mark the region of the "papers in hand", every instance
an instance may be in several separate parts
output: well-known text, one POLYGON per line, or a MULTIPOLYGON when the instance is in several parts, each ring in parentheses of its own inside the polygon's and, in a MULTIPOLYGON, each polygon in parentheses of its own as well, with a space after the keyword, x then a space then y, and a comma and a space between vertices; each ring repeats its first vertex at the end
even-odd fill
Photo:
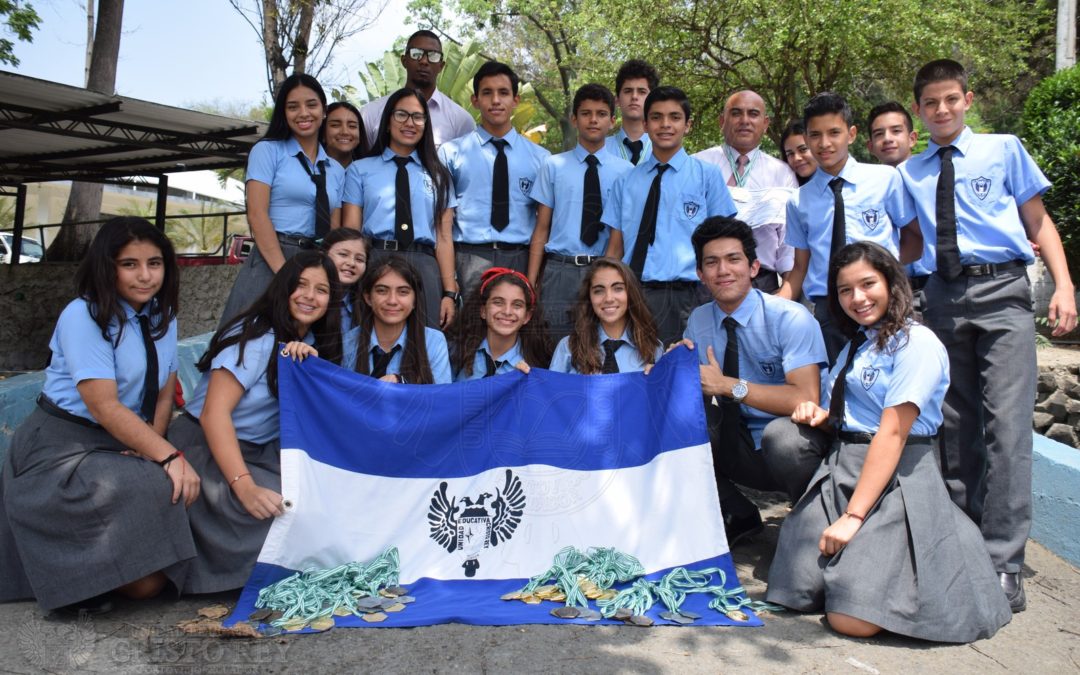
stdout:
POLYGON ((743 187, 729 186, 729 191, 737 209, 737 217, 748 224, 752 229, 768 225, 785 224, 786 218, 786 204, 797 188, 776 187, 772 188, 751 190, 743 187))

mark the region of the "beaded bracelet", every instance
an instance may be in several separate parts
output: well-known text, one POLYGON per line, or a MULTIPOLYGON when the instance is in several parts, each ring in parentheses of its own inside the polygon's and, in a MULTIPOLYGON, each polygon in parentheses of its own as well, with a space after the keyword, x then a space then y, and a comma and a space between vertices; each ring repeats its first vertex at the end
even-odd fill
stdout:
POLYGON ((251 476, 251 472, 246 472, 248 473, 243 473, 233 477, 229 483, 230 487, 236 482, 242 478, 247 476, 251 476))

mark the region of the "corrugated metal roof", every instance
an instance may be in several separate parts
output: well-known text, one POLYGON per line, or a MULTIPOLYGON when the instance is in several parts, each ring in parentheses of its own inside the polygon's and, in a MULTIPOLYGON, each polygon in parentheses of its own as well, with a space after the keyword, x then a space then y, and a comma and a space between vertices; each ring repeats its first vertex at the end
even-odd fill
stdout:
POLYGON ((0 185, 55 180, 114 180, 132 176, 156 176, 168 172, 244 166, 249 149, 265 132, 266 124, 167 106, 117 95, 108 95, 0 70, 0 185))

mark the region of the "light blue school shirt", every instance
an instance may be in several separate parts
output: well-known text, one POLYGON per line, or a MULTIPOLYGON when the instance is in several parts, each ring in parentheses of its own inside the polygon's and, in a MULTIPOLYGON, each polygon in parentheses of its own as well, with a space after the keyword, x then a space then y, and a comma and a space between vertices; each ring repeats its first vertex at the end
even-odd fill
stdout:
MULTIPOLYGON (((627 342, 615 352, 616 363, 618 364, 620 373, 633 372, 640 372, 644 370, 645 365, 628 331, 625 330, 619 339, 627 342)), ((573 366, 569 342, 570 337, 566 336, 561 339, 556 348, 549 369, 556 372, 571 373, 576 374, 580 372, 573 366)), ((602 327, 598 327, 601 358, 600 362, 603 366, 604 351, 603 346, 604 341, 610 339, 602 327)), ((653 364, 660 360, 663 354, 663 347, 658 343, 655 350, 653 364)))
MULTIPOLYGON (((425 326, 425 342, 429 364, 435 384, 450 384, 452 380, 447 343, 442 332, 425 326)), ((361 328, 357 326, 343 335, 343 367, 349 370, 355 369, 358 336, 361 328)), ((385 374, 400 374, 403 355, 407 345, 407 330, 403 329, 395 344, 402 348, 392 356, 385 374)), ((368 369, 370 373, 374 366, 374 360, 371 354, 371 348, 379 344, 373 328, 369 338, 368 369)))
MULTIPOLYGON (((949 362, 946 349, 931 330, 920 324, 912 324, 906 338, 899 334, 890 339, 889 348, 896 351, 880 351, 875 344, 876 329, 865 329, 867 340, 857 352, 845 385, 845 410, 843 431, 876 433, 879 429, 882 412, 885 408, 911 402, 919 408, 919 414, 910 431, 911 435, 934 436, 942 422, 942 405, 950 380, 949 362)), ((847 343, 839 354, 836 362, 823 381, 822 407, 828 409, 834 384, 847 358, 851 343, 847 343)))
MULTIPOLYGON (((899 258, 899 228, 907 225, 916 218, 915 206, 898 171, 891 166, 860 163, 850 156, 838 177, 844 181, 841 191, 844 204, 847 243, 870 241, 881 245, 899 258)), ((793 194, 787 206, 787 224, 786 243, 798 249, 809 250, 811 254, 803 291, 810 298, 825 296, 827 292, 828 265, 831 255, 831 243, 834 206, 834 194, 828 183, 835 177, 818 168, 809 181, 793 194)))
MULTIPOLYGON (((484 378, 487 368, 484 353, 490 353, 488 342, 485 338, 478 348, 474 356, 473 373, 467 376, 464 369, 458 372, 454 379, 455 382, 480 379, 484 378)), ((520 339, 505 353, 496 360, 496 375, 501 375, 515 371, 518 363, 524 360, 521 353, 520 339)))
MULTIPOLYGON (((731 315, 739 325, 736 329, 739 351, 739 377, 753 384, 779 385, 786 383, 785 374, 814 363, 823 369, 827 364, 827 356, 821 330, 816 320, 804 306, 752 288, 741 304, 731 315)), ((708 365, 707 346, 712 345, 716 359, 722 366, 727 342, 727 333, 721 322, 728 316, 714 301, 695 309, 690 315, 684 335, 694 343, 696 353, 702 365, 708 365)), ((740 411, 759 449, 764 426, 778 416, 743 404, 740 411)))
MULTIPOLYGON (((363 231, 375 239, 390 240, 395 239, 396 215, 396 187, 397 165, 394 161, 396 154, 387 147, 379 157, 369 157, 353 162, 349 167, 346 174, 343 202, 356 205, 363 209, 363 231)), ((435 221, 436 194, 433 180, 421 164, 418 152, 414 151, 409 155, 410 161, 406 166, 409 182, 414 241, 435 246, 435 221)), ((447 208, 455 208, 456 202, 451 188, 448 197, 447 208)))
POLYGON ((341 315, 340 330, 343 335, 352 329, 356 324, 353 313, 354 309, 352 292, 346 292, 342 299, 341 315))
POLYGON ((481 126, 472 132, 443 144, 439 150, 440 158, 451 173, 457 205, 453 238, 455 242, 474 243, 500 242, 518 244, 528 244, 535 228, 536 216, 536 205, 530 194, 543 160, 551 154, 547 150, 525 138, 512 129, 502 138, 509 143, 504 151, 507 158, 510 202, 508 226, 500 233, 491 226, 491 201, 494 162, 498 151, 491 142, 493 136, 481 126))
MULTIPOLYGON (((581 255, 603 255, 610 235, 608 227, 601 227, 597 242, 589 247, 581 241, 581 221, 584 192, 584 179, 588 166, 586 159, 590 153, 580 144, 573 150, 550 156, 543 161, 531 194, 534 200, 552 209, 551 229, 545 251, 568 256, 581 255)), ((634 165, 602 149, 596 154, 602 202, 606 203, 610 197, 611 190, 617 179, 632 170, 634 165)))
MULTIPOLYGON (((610 153, 617 156, 625 161, 630 162, 632 155, 630 151, 623 142, 628 136, 622 127, 616 133, 606 138, 605 145, 606 150, 610 153)), ((651 155, 652 144, 649 136, 646 132, 640 139, 643 143, 643 148, 639 159, 639 163, 643 162, 647 157, 651 155)))
MULTIPOLYGON (((266 140, 256 143, 249 153, 246 175, 246 181, 254 180, 270 186, 269 217, 276 231, 294 236, 313 237, 315 233, 315 209, 316 189, 313 181, 297 160, 296 154, 303 151, 293 136, 283 141, 266 140)), ((345 172, 341 165, 327 154, 320 143, 316 162, 326 161, 326 185, 331 210, 340 208, 345 172)), ((313 174, 319 172, 305 155, 304 160, 313 174)))
MULTIPOLYGON (((277 358, 276 350, 279 344, 273 332, 269 331, 263 335, 248 341, 244 346, 243 360, 239 363, 240 349, 238 344, 228 346, 213 358, 209 370, 203 373, 195 392, 185 406, 188 413, 198 418, 202 415, 209 383, 214 370, 223 369, 232 374, 245 391, 230 416, 238 439, 257 444, 265 444, 280 437, 279 410, 279 399, 271 393, 267 380, 267 372, 270 359, 277 358)), ((302 340, 307 344, 314 344, 314 336, 309 332, 302 340)))
MULTIPOLYGON (((957 239, 962 264, 1000 263, 1017 260, 1033 263, 1034 257, 1018 208, 1032 198, 1044 193, 1051 185, 1017 137, 1010 135, 976 134, 966 127, 952 144, 956 149, 952 158, 955 175, 955 204, 957 239)), ((899 167, 905 185, 914 198, 925 245, 921 264, 930 271, 936 271, 936 190, 940 168, 939 145, 931 140, 926 150, 910 158, 899 167)))
MULTIPOLYGON (((59 407, 72 414, 96 422, 76 388, 80 382, 93 379, 112 380, 116 382, 118 398, 123 405, 141 417, 143 387, 147 364, 146 353, 138 318, 139 314, 151 316, 151 329, 155 327, 154 320, 161 317, 150 315, 150 302, 138 313, 125 301, 119 300, 125 316, 119 344, 114 349, 113 341, 120 330, 120 323, 114 318, 108 325, 109 341, 103 337, 101 330, 90 314, 90 303, 81 297, 69 303, 61 313, 49 343, 52 356, 45 373, 44 395, 59 407)), ((169 375, 177 371, 177 326, 174 318, 166 333, 154 343, 158 358, 158 392, 165 385, 169 375)))
MULTIPOLYGON (((697 281, 695 258, 690 235, 700 223, 712 216, 734 216, 737 211, 720 171, 716 166, 690 157, 681 147, 668 163, 670 167, 662 176, 660 206, 658 210, 654 242, 649 248, 640 281, 697 281)), ((638 165, 618 179, 604 205, 603 223, 622 231, 624 242, 623 262, 630 263, 647 198, 659 163, 654 155, 648 154, 638 165)))

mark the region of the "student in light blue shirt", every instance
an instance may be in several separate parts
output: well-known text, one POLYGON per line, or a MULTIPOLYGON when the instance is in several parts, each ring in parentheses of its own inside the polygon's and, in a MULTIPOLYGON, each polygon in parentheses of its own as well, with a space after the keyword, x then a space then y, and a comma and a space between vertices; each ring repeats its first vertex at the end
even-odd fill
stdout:
POLYGON ((663 86, 651 91, 645 103, 646 128, 653 142, 652 153, 616 182, 604 207, 603 222, 613 228, 605 255, 625 261, 643 283, 647 302, 657 322, 661 340, 666 344, 679 339, 690 311, 701 301, 690 236, 696 226, 711 216, 732 216, 737 212, 721 173, 717 166, 689 157, 681 143, 691 127, 690 103, 684 92, 674 87, 663 86))
POLYGON ((293 74, 281 84, 267 132, 249 153, 246 180, 246 202, 247 216, 255 246, 241 268, 222 312, 218 327, 223 327, 262 294, 273 275, 287 259, 302 249, 315 249, 318 241, 331 229, 339 226, 341 199, 345 171, 339 163, 328 156, 320 143, 320 129, 326 115, 326 96, 318 81, 306 74, 293 74), (320 196, 325 191, 326 203, 320 196))
POLYGON ((359 299, 359 284, 367 268, 371 244, 370 239, 355 229, 343 227, 331 231, 320 244, 320 248, 335 265, 341 290, 340 304, 341 308, 341 323, 340 330, 343 335, 353 328, 356 322, 356 304, 359 299))
POLYGON ((793 501, 801 494, 824 453, 805 452, 799 438, 782 437, 774 441, 768 432, 801 401, 818 399, 821 367, 825 362, 824 344, 816 323, 804 306, 752 288, 752 281, 761 267, 756 257, 756 242, 750 226, 734 218, 712 217, 694 230, 693 241, 699 276, 714 300, 695 309, 689 320, 682 343, 695 350, 701 364, 700 378, 714 460, 715 476, 728 540, 731 545, 762 530, 762 523, 757 507, 736 487, 736 483, 756 489, 785 491, 793 501))
POLYGON ((373 266, 362 282, 359 323, 345 338, 343 367, 387 382, 407 384, 446 384, 452 381, 446 340, 440 331, 424 326, 415 309, 424 302, 424 284, 416 270, 400 256, 392 255, 373 266))
POLYGON ((363 232, 372 238, 372 265, 394 252, 406 260, 421 274, 427 291, 424 315, 427 326, 445 328, 453 319, 458 291, 456 279, 452 227, 456 202, 449 173, 439 160, 435 149, 427 103, 417 90, 405 88, 392 93, 386 102, 375 145, 370 156, 351 165, 347 174, 342 220, 346 227, 362 228, 363 232))
POLYGON ((203 497, 190 511, 191 528, 198 553, 181 590, 190 593, 211 593, 239 588, 247 581, 274 517, 284 514, 281 491, 278 372, 279 344, 288 343, 282 354, 299 359, 312 354, 338 364, 341 360, 341 338, 337 306, 340 301, 336 267, 322 251, 301 251, 284 263, 267 288, 252 306, 215 334, 197 366, 203 375, 183 414, 169 426, 169 439, 184 452, 203 477, 203 497))
POLYGON ((438 154, 451 174, 458 204, 453 235, 458 279, 464 295, 468 296, 475 288, 482 272, 492 266, 508 267, 526 273, 528 260, 528 247, 536 222, 536 204, 530 194, 542 161, 551 153, 519 134, 513 127, 512 116, 519 102, 518 90, 519 78, 509 66, 490 60, 481 66, 474 77, 472 104, 481 114, 481 125, 476 130, 442 145, 438 154), (506 166, 505 178, 499 167, 506 166))
POLYGON ((801 611, 825 611, 828 623, 838 633, 867 638, 883 630, 920 639, 949 642, 967 642, 991 636, 1012 617, 977 526, 948 497, 937 462, 934 438, 942 419, 942 403, 950 381, 946 349, 930 330, 915 322, 911 292, 904 271, 891 252, 870 241, 847 245, 832 256, 829 273, 829 303, 843 332, 851 338, 826 379, 823 406, 811 400, 798 404, 787 428, 802 427, 807 449, 828 448, 828 454, 806 491, 784 521, 769 576, 768 600, 801 611))
POLYGON ((548 367, 551 356, 551 348, 543 317, 535 291, 525 276, 516 270, 505 268, 491 268, 483 273, 476 291, 467 298, 454 333, 454 355, 455 381, 478 379, 511 372, 515 368, 528 374, 530 367, 548 367))
POLYGON ((826 289, 827 271, 832 250, 852 241, 872 241, 881 245, 904 262, 912 262, 921 255, 922 241, 911 196, 906 191, 899 174, 893 167, 860 164, 847 152, 857 133, 850 107, 844 98, 827 91, 812 98, 803 111, 807 142, 819 166, 811 179, 788 202, 786 242, 795 248, 794 267, 777 293, 786 299, 799 300, 804 293, 815 306, 815 315, 822 327, 831 364, 845 341, 829 317, 826 289), (837 200, 842 201, 843 238, 833 236, 837 200))
POLYGON ((34 597, 45 611, 79 603, 77 610, 108 611, 104 593, 115 591, 132 598, 152 598, 169 583, 183 585, 187 562, 195 556, 186 509, 200 497, 200 473, 163 437, 171 414, 177 367, 176 323, 179 272, 171 243, 162 232, 142 218, 121 217, 108 220, 95 236, 75 276, 78 297, 62 311, 49 343, 52 355, 37 406, 15 432, 0 477, 0 547, 8 554, 0 557, 0 602, 34 597))
POLYGON ((576 90, 571 121, 578 133, 578 145, 575 149, 545 158, 530 195, 538 202, 537 224, 530 245, 528 277, 533 285, 542 289, 549 329, 555 339, 568 335, 574 322, 571 313, 576 295, 590 263, 604 254, 609 236, 608 229, 601 221, 603 206, 616 179, 633 169, 632 164, 604 151, 604 139, 612 124, 614 111, 614 98, 610 91, 598 84, 587 84, 576 90))
POLYGON ((660 83, 659 76, 655 68, 643 60, 633 59, 623 63, 616 75, 615 82, 615 90, 621 121, 620 130, 606 139, 606 148, 608 152, 636 165, 651 153, 651 142, 644 125, 644 103, 650 92, 658 87, 660 83))
POLYGON ((604 374, 649 371, 663 353, 663 347, 659 341, 656 326, 644 298, 640 285, 628 267, 620 261, 602 257, 590 265, 580 285, 574 310, 574 331, 559 342, 552 358, 550 369, 559 372, 587 374, 604 374))
POLYGON ((945 399, 940 448, 943 471, 952 499, 981 525, 983 538, 1014 612, 1026 608, 1021 572, 1031 522, 1032 402, 1035 398, 1036 369, 1034 321, 1026 267, 1034 258, 1029 240, 1036 244, 1055 285, 1047 316, 1056 337, 1076 328, 1075 291, 1058 232, 1040 197, 1050 185, 1016 137, 973 133, 963 121, 975 95, 967 88, 967 75, 962 65, 948 59, 930 62, 917 73, 914 84, 915 110, 931 134, 927 149, 900 166, 905 185, 914 197, 925 236, 924 266, 934 271, 924 289, 926 300, 925 321, 947 348, 953 381, 945 399), (951 199, 938 201, 938 182, 951 199))

